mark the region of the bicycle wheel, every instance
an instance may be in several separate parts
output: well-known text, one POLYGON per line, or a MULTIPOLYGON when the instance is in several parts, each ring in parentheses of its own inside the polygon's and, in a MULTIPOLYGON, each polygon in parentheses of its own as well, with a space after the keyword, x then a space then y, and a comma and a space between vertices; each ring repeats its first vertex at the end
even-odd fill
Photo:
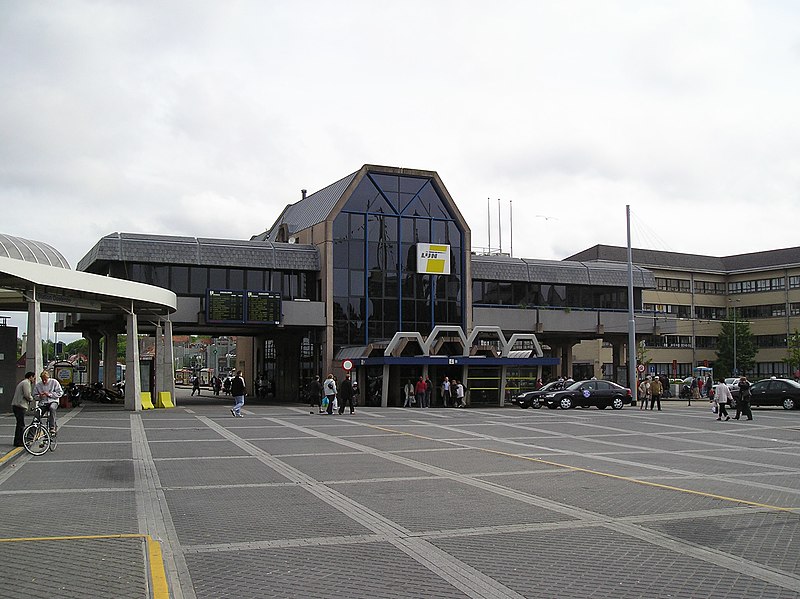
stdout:
POLYGON ((30 424, 23 430, 23 445, 26 451, 32 455, 39 456, 47 452, 50 448, 51 442, 51 438, 46 428, 40 425, 30 424))

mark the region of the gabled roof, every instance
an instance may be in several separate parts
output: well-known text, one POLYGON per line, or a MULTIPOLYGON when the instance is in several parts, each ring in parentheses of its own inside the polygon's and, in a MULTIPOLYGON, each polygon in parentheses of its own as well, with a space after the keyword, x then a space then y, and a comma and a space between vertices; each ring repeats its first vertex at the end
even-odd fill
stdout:
POLYGON ((319 252, 315 246, 264 241, 255 241, 138 234, 134 233, 112 233, 102 238, 79 262, 78 270, 87 270, 97 262, 132 262, 236 267, 247 268, 318 271, 320 267, 319 252))
MULTIPOLYGON (((471 255, 472 280, 511 281, 601 286, 626 287, 628 283, 627 262, 602 262, 556 261, 516 258, 495 255, 491 256, 471 255)), ((633 282, 635 287, 646 288, 655 288, 655 279, 652 273, 639 266, 633 265, 633 282)))
POLYGON ((263 241, 276 241, 280 225, 287 225, 289 235, 308 228, 325 220, 331 212, 336 203, 342 196, 359 171, 357 171, 347 176, 285 208, 270 229, 261 234, 255 236, 250 240, 263 241))
MULTIPOLYGON (((720 257, 645 249, 632 248, 632 258, 634 263, 649 268, 669 269, 720 274, 732 274, 754 270, 795 266, 800 265, 800 247, 794 247, 720 257)), ((566 260, 595 261, 627 261, 627 248, 619 246, 597 245, 566 258, 566 260)))
POLYGON ((70 269, 71 267, 63 255, 50 245, 39 241, 30 240, 4 234, 0 234, 0 256, 29 262, 62 268, 70 269))

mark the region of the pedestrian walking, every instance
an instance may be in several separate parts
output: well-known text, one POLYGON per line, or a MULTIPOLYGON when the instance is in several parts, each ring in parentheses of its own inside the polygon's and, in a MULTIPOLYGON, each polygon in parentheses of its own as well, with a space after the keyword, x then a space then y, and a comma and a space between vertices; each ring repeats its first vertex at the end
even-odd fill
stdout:
POLYGON ((650 378, 649 376, 641 380, 638 388, 638 392, 640 403, 640 410, 646 409, 649 401, 651 397, 650 392, 651 385, 650 384, 650 378))
POLYGON ((231 381, 230 390, 235 402, 231 412, 234 417, 242 418, 241 410, 245 403, 246 387, 242 372, 240 369, 231 381))
POLYGON ((221 388, 221 381, 218 375, 214 375, 211 380, 212 389, 215 396, 219 396, 221 388))
POLYGON ((449 378, 445 376, 442 383, 441 388, 443 407, 447 408, 450 407, 451 399, 451 384, 449 378))
POLYGON ((14 415, 16 419, 16 425, 14 437, 14 447, 23 447, 23 433, 25 426, 25 413, 31 409, 33 400, 32 387, 35 381, 35 373, 32 371, 28 371, 20 382, 16 386, 11 404, 14 415))
POLYGON ((720 380, 714 390, 713 402, 717 407, 717 420, 730 420, 730 417, 727 412, 726 406, 732 399, 732 395, 728 387, 723 380, 720 380))
POLYGON ((712 375, 708 375, 705 381, 704 388, 706 391, 706 395, 710 397, 710 394, 713 393, 713 387, 714 389, 713 380, 711 376, 712 375))
POLYGON ((431 407, 431 399, 432 395, 433 385, 429 377, 426 374, 425 379, 425 407, 431 407))
POLYGON ((739 393, 739 397, 736 406, 736 412, 734 418, 736 420, 740 419, 740 414, 744 414, 748 420, 753 420, 751 408, 751 393, 750 389, 751 385, 746 376, 742 375, 738 383, 739 393))
POLYGON ((415 402, 415 389, 414 385, 410 379, 404 387, 403 392, 405 400, 403 406, 404 407, 411 407, 415 402))
POLYGON ((464 386, 461 382, 454 379, 453 382, 455 386, 455 408, 462 408, 466 407, 465 396, 465 390, 464 386))
POLYGON ((660 380, 658 376, 654 376, 650 384, 650 393, 651 397, 650 402, 650 410, 653 410, 654 404, 657 404, 658 411, 661 411, 661 405, 660 401, 662 392, 662 385, 660 380))
POLYGON ((339 399, 338 412, 340 415, 344 413, 345 406, 349 404, 351 415, 355 412, 353 400, 354 391, 352 385, 350 373, 347 373, 344 379, 339 386, 338 393, 339 399))
POLYGON ((336 382, 332 373, 329 373, 323 385, 324 396, 327 401, 326 413, 329 415, 333 415, 334 401, 336 400, 337 390, 336 382))
POLYGON ((193 384, 191 396, 194 396, 196 392, 199 397, 200 393, 200 381, 199 376, 195 376, 193 379, 193 384))
POLYGON ((420 375, 415 386, 415 398, 417 403, 421 408, 425 408, 425 398, 426 386, 423 377, 420 375))
POLYGON ((313 380, 309 382, 307 390, 310 403, 310 407, 317 407, 319 415, 323 413, 322 404, 323 390, 319 375, 316 375, 313 380))

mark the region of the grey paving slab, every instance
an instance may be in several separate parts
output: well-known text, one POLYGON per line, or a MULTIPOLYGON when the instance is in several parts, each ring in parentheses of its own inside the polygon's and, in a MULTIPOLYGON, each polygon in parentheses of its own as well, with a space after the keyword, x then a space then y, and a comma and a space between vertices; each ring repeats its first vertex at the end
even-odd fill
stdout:
POLYGON ((675 455, 660 453, 637 453, 631 460, 636 463, 675 467, 687 471, 709 475, 718 474, 757 473, 770 469, 767 465, 746 464, 737 462, 733 460, 728 461, 720 460, 707 460, 691 454, 683 454, 675 455))
POLYGON ((134 538, 117 539, 79 539, 52 541, 19 541, 11 543, 0 543, 0 563, 5 564, 0 570, 0 587, 4 599, 29 599, 33 597, 50 597, 62 599, 79 599, 89 597, 106 597, 140 599, 148 596, 148 566, 144 557, 144 539, 134 538), (44 561, 34 556, 52 556, 44 561), (84 576, 82 572, 91 572, 91 576, 84 576))
POLYGON ((450 451, 446 452, 434 451, 415 452, 411 454, 402 454, 407 458, 458 473, 465 474, 491 471, 495 472, 508 471, 516 471, 522 469, 548 469, 552 467, 537 461, 511 455, 506 455, 474 449, 460 451, 450 451))
POLYGON ((784 508, 800 508, 800 494, 797 489, 787 487, 781 488, 782 480, 773 481, 771 477, 753 478, 745 480, 728 478, 724 480, 702 477, 681 479, 655 479, 656 482, 694 490, 755 503, 784 508))
POLYGON ((763 597, 796 598, 797 592, 777 587, 753 578, 650 545, 637 539, 600 528, 588 528, 578 530, 548 531, 440 539, 431 542, 527 597, 545 598, 549 597, 590 598, 678 598, 717 597, 750 599, 763 597))
POLYGON ((169 460, 154 460, 161 485, 166 488, 174 487, 216 485, 235 485, 269 483, 286 483, 287 479, 255 458, 247 456, 232 458, 208 458, 169 460))
POLYGON ((688 518, 681 520, 647 523, 642 525, 666 534, 733 554, 750 561, 777 568, 783 571, 800 575, 800 519, 794 514, 772 512, 762 513, 735 514, 736 516, 707 518, 688 518))
POLYGON ((414 477, 423 474, 417 469, 372 455, 354 453, 349 455, 324 456, 282 456, 280 460, 320 481, 362 480, 383 477, 414 477))
POLYGON ((87 490, 80 493, 24 493, 5 495, 0 495, 2 518, 2 537, 18 538, 23 537, 128 534, 138 533, 134 491, 99 492, 87 490))
POLYGON ((305 599, 327 599, 331 597, 346 597, 354 599, 394 599, 430 597, 452 599, 468 597, 388 543, 372 543, 358 546, 333 546, 193 554, 188 555, 187 559, 196 587, 198 599, 212 599, 228 597, 259 597, 305 599))
POLYGON ((88 426, 76 425, 75 420, 70 423, 59 427, 58 433, 59 441, 68 442, 77 442, 100 441, 130 443, 131 440, 129 423, 113 427, 109 426, 88 426))
POLYGON ((568 521, 570 517, 544 509, 538 509, 504 497, 451 480, 425 480, 411 481, 393 481, 339 485, 337 490, 408 529, 415 531, 425 531, 462 528, 466 526, 494 526, 510 524, 568 521))
MULTIPOLYGON (((442 441, 422 439, 414 436, 399 434, 393 434, 389 433, 384 436, 366 437, 355 437, 350 439, 360 444, 384 451, 389 451, 413 449, 444 449, 451 448, 453 445, 442 441)), ((342 435, 342 438, 349 439, 348 435, 342 435)))
POLYGON ((134 483, 133 463, 129 460, 109 461, 71 461, 39 460, 33 459, 26 464, 0 486, 0 491, 17 490, 40 490, 114 488, 132 488, 134 483))
POLYGON ((738 504, 663 488, 644 485, 634 482, 608 478, 587 473, 566 471, 559 473, 543 473, 528 475, 517 475, 506 477, 492 477, 492 482, 554 501, 567 506, 573 506, 601 514, 617 517, 633 514, 679 512, 704 509, 732 508, 738 504))
POLYGON ((335 453, 349 450, 338 444, 324 439, 311 436, 302 438, 254 439, 250 441, 258 447, 271 454, 276 455, 311 454, 335 453))
POLYGON ((669 465, 648 467, 637 463, 638 453, 632 452, 628 454, 619 454, 603 457, 588 455, 578 455, 562 454, 553 456, 549 455, 538 455, 543 461, 615 475, 638 478, 644 478, 668 473, 675 474, 674 470, 681 470, 679 461, 669 465))
POLYGON ((220 456, 244 456, 248 454, 225 439, 214 440, 178 442, 166 441, 152 441, 148 439, 148 444, 153 457, 156 458, 202 457, 211 455, 220 456))
POLYGON ((732 430, 727 433, 717 432, 707 432, 699 431, 692 433, 675 433, 671 435, 673 438, 682 439, 689 441, 698 439, 720 447, 729 447, 734 449, 757 448, 781 448, 786 451, 797 451, 800 445, 788 443, 770 437, 768 432, 765 436, 755 436, 746 431, 739 429, 737 430, 732 430))
POLYGON ((170 427, 154 427, 146 428, 146 435, 149 441, 190 441, 213 440, 219 440, 223 438, 215 431, 204 426, 199 426, 188 423, 183 423, 170 427))
POLYGON ((132 446, 130 442, 105 441, 63 441, 64 436, 59 436, 59 442, 56 451, 37 457, 35 461, 62 461, 85 460, 132 460, 132 446))
POLYGON ((185 490, 164 490, 176 531, 182 544, 234 543, 251 541, 360 534, 369 533, 367 529, 329 506, 298 485, 294 487, 281 487, 259 488, 239 487, 227 489, 185 490))

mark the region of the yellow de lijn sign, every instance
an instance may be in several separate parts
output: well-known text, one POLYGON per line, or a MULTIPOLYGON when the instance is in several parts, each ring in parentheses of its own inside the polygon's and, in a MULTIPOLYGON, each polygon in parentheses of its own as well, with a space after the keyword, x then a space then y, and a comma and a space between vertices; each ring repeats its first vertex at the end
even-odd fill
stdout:
POLYGON ((437 274, 450 275, 450 246, 441 244, 417 243, 417 272, 421 274, 437 274))

